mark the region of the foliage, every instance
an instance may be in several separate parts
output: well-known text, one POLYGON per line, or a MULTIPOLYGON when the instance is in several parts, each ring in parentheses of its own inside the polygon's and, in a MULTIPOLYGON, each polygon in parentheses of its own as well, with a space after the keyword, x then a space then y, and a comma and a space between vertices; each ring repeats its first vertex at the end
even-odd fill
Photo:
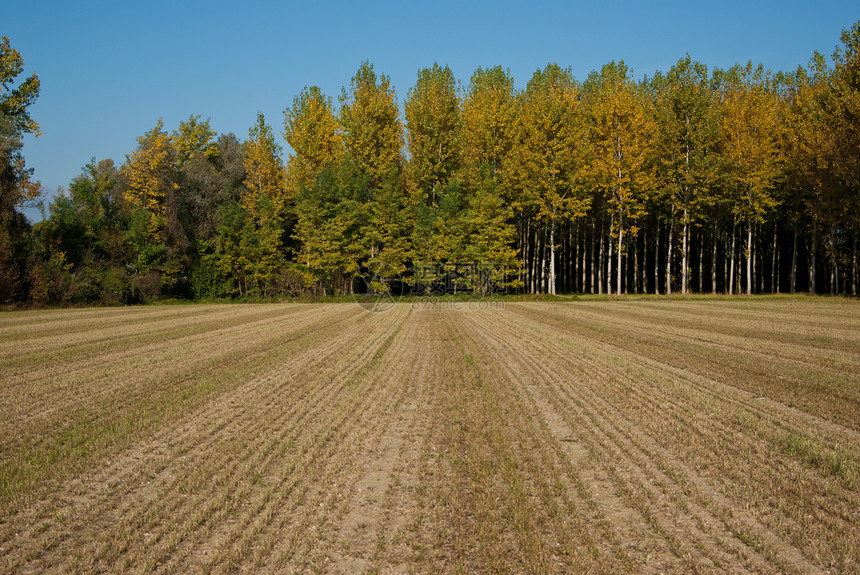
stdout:
POLYGON ((553 63, 536 71, 522 91, 503 67, 477 68, 464 90, 448 66, 437 64, 419 70, 401 111, 390 79, 364 61, 340 95, 338 108, 316 86, 306 87, 283 113, 287 158, 262 113, 243 142, 230 133, 217 136, 209 121, 193 114, 169 132, 161 120, 140 138, 121 166, 93 158, 48 207, 43 221, 31 227, 19 210, 39 197, 40 189, 22 155, 23 135, 40 131, 29 111, 41 88, 36 74, 19 81, 24 61, 4 37, 0 51, 0 302, 30 301, 42 304, 125 303, 162 298, 273 298, 298 295, 344 296, 356 289, 356 275, 426 291, 455 276, 463 265, 480 266, 491 275, 473 274, 457 286, 484 294, 499 286, 534 294, 579 291, 604 293, 659 292, 665 276, 665 291, 729 291, 745 282, 747 293, 827 289, 834 293, 857 293, 860 228, 860 25, 847 28, 829 60, 817 52, 807 66, 788 73, 773 73, 751 63, 711 71, 687 54, 666 71, 638 81, 623 61, 608 63, 579 83, 570 70, 553 63))

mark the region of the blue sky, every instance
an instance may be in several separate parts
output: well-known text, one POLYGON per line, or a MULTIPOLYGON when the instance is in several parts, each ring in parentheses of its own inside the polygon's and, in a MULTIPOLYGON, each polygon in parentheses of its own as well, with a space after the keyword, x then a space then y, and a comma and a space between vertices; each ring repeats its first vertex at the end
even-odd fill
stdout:
POLYGON ((842 31, 860 18, 857 1, 806 1, 641 2, 627 1, 585 2, 511 1, 361 2, 162 2, 35 1, 7 3, 0 16, 0 31, 24 57, 26 74, 39 73, 43 89, 31 111, 45 135, 25 140, 24 155, 49 195, 75 177, 91 158, 112 158, 119 166, 141 136, 162 117, 169 131, 192 114, 210 118, 212 129, 244 138, 260 110, 279 134, 283 128, 283 112, 306 85, 317 85, 335 101, 364 59, 373 63, 376 71, 390 76, 401 105, 419 70, 436 62, 448 65, 464 86, 476 68, 498 65, 508 68, 522 89, 535 70, 551 62, 570 67, 579 81, 610 60, 624 59, 638 77, 667 69, 686 53, 713 69, 751 60, 773 70, 790 70, 806 64, 816 49, 830 56, 842 31))

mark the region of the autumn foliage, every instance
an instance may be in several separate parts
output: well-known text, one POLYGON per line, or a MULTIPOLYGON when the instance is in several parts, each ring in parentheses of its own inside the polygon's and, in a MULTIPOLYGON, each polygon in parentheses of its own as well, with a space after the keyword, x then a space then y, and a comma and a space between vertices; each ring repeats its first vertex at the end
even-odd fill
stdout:
MULTIPOLYGON (((464 87, 446 65, 421 69, 401 105, 389 78, 364 61, 335 103, 317 87, 306 87, 286 108, 280 128, 268 124, 261 113, 244 143, 231 134, 217 136, 209 121, 193 115, 169 133, 160 121, 140 139, 121 167, 93 159, 52 204, 45 220, 30 228, 15 209, 35 196, 20 150, 20 134, 39 130, 26 111, 39 92, 36 75, 13 87, 23 61, 4 39, 2 51, 3 94, 0 98, 3 165, 0 242, 0 296, 5 302, 32 300, 47 303, 139 301, 159 297, 201 298, 342 295, 357 290, 356 278, 377 278, 375 288, 426 293, 437 279, 455 275, 463 262, 492 265, 494 287, 530 293, 821 292, 857 294, 859 280, 857 254, 860 217, 858 23, 846 30, 831 59, 816 53, 806 68, 776 74, 752 63, 714 70, 686 55, 667 71, 637 79, 623 61, 609 63, 579 82, 571 70, 552 63, 536 71, 521 91, 503 67, 479 68, 464 87), (289 146, 285 154, 276 139, 279 130, 289 146)), ((489 286, 463 280, 462 289, 485 294, 489 286)))

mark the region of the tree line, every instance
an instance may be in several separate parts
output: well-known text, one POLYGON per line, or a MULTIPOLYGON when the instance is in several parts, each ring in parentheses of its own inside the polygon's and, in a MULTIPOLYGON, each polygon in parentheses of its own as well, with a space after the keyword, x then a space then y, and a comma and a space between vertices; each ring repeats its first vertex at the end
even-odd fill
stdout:
POLYGON ((807 66, 775 74, 751 63, 713 70, 685 55, 669 70, 637 81, 623 61, 611 62, 579 82, 569 69, 552 63, 536 71, 522 91, 503 67, 478 68, 463 88, 446 65, 421 69, 401 108, 389 79, 365 61, 339 96, 337 105, 316 86, 303 89, 276 124, 291 149, 285 157, 275 138, 275 127, 261 114, 243 142, 232 134, 216 135, 209 122, 194 114, 169 132, 160 121, 140 138, 121 166, 93 159, 49 205, 42 221, 31 226, 17 209, 40 193, 21 152, 21 135, 40 130, 26 110, 39 94, 36 74, 13 86, 24 62, 5 37, 0 51, 0 193, 0 301, 69 304, 84 302, 129 303, 157 298, 239 298, 347 294, 356 289, 356 277, 373 278, 373 290, 398 285, 421 293, 453 277, 460 289, 485 293, 494 288, 530 293, 744 293, 793 292, 857 294, 858 284, 857 239, 860 232, 860 21, 845 31, 831 58, 815 53, 807 66), (457 275, 465 263, 486 267, 486 274, 457 275))

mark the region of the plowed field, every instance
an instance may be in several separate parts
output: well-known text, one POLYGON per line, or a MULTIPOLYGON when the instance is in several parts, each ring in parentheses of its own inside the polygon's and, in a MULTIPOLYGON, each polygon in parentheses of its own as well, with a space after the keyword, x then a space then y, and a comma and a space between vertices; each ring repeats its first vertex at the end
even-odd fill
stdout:
POLYGON ((352 304, 223 305, 14 312, 0 314, 0 573, 72 572, 547 573, 853 573, 860 570, 860 303, 824 298, 608 301, 429 305, 401 304, 377 314, 352 304))

